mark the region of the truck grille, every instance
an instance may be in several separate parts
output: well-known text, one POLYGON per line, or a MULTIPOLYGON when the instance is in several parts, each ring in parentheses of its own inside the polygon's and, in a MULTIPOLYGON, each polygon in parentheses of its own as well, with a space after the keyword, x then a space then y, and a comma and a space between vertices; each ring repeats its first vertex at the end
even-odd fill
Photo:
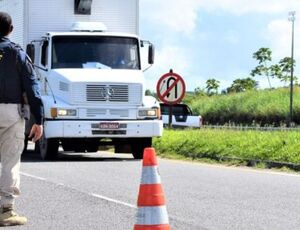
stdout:
POLYGON ((73 83, 71 87, 71 104, 86 104, 93 105, 101 103, 106 104, 112 104, 116 103, 130 105, 138 105, 142 103, 142 99, 143 95, 142 90, 142 84, 112 84, 106 83, 102 84, 92 83, 73 83))
POLYGON ((129 94, 128 85, 86 85, 86 100, 89 102, 101 101, 120 102, 128 102, 129 98, 129 94))
POLYGON ((125 118, 129 117, 129 110, 127 109, 109 109, 93 108, 89 108, 87 109, 86 110, 86 116, 90 118, 94 118, 100 116, 109 116, 111 118, 117 118, 115 117, 121 118, 125 118))

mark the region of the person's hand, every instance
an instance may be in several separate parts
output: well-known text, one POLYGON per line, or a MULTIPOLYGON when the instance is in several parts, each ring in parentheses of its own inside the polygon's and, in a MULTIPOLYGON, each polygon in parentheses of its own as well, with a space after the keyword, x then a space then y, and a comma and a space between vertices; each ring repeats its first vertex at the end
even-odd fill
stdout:
POLYGON ((32 138, 32 141, 35 142, 37 141, 42 137, 43 133, 43 126, 41 125, 34 124, 31 129, 29 136, 29 138, 32 138))

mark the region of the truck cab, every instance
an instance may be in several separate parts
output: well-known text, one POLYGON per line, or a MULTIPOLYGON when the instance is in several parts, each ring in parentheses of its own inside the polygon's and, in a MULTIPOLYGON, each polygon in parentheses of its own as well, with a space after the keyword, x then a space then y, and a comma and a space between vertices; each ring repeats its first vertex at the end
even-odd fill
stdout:
MULTIPOLYGON (((141 67, 140 52, 141 42, 136 35, 120 33, 109 33, 104 31, 103 25, 92 27, 87 23, 80 24, 76 23, 71 32, 49 32, 42 40, 38 41, 40 48, 39 59, 34 56, 35 46, 30 43, 27 50, 33 60, 40 60, 37 64, 38 74, 44 107, 44 136, 37 144, 36 148, 44 159, 56 158, 60 144, 64 151, 87 152, 96 152, 100 145, 113 145, 116 152, 131 152, 135 158, 140 159, 143 155, 143 148, 151 146, 151 140, 153 136, 160 136, 162 132, 162 124, 159 119, 160 113, 159 103, 148 96, 144 96, 144 79, 141 67)), ((149 64, 153 63, 153 46, 149 45, 149 64)))

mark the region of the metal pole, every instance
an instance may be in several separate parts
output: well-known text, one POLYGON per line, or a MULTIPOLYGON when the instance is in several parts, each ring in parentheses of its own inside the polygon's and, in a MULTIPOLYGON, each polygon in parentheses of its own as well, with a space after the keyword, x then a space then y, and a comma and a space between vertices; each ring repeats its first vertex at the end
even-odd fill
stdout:
POLYGON ((290 85, 290 111, 289 122, 288 126, 291 127, 293 124, 293 86, 294 62, 294 28, 295 16, 296 12, 294 11, 290 12, 289 13, 289 21, 293 22, 292 23, 292 36, 291 53, 291 61, 292 63, 291 68, 290 85))
POLYGON ((171 130, 172 127, 172 123, 173 111, 173 106, 172 103, 169 107, 169 113, 168 126, 171 130))
MULTIPOLYGON (((171 103, 169 106, 169 114, 168 125, 170 129, 172 128, 172 124, 173 110, 173 106, 171 103)), ((170 69, 169 73, 173 73, 173 69, 170 69)))

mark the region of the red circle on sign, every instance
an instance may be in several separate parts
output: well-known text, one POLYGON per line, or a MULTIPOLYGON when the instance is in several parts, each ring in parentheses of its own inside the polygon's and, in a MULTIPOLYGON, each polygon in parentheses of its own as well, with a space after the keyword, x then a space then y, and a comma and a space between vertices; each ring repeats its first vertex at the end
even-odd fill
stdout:
POLYGON ((175 73, 169 73, 171 72, 167 73, 162 76, 161 77, 158 82, 156 88, 158 98, 163 102, 167 104, 175 104, 180 102, 183 98, 185 94, 185 89, 186 91, 185 84, 183 78, 179 75, 175 73), (179 81, 182 85, 182 91, 180 95, 176 100, 172 101, 168 100, 165 98, 168 93, 175 87, 178 83, 179 81), (160 87, 162 82, 172 76, 176 78, 176 80, 171 85, 165 92, 161 92, 160 89, 160 87))

